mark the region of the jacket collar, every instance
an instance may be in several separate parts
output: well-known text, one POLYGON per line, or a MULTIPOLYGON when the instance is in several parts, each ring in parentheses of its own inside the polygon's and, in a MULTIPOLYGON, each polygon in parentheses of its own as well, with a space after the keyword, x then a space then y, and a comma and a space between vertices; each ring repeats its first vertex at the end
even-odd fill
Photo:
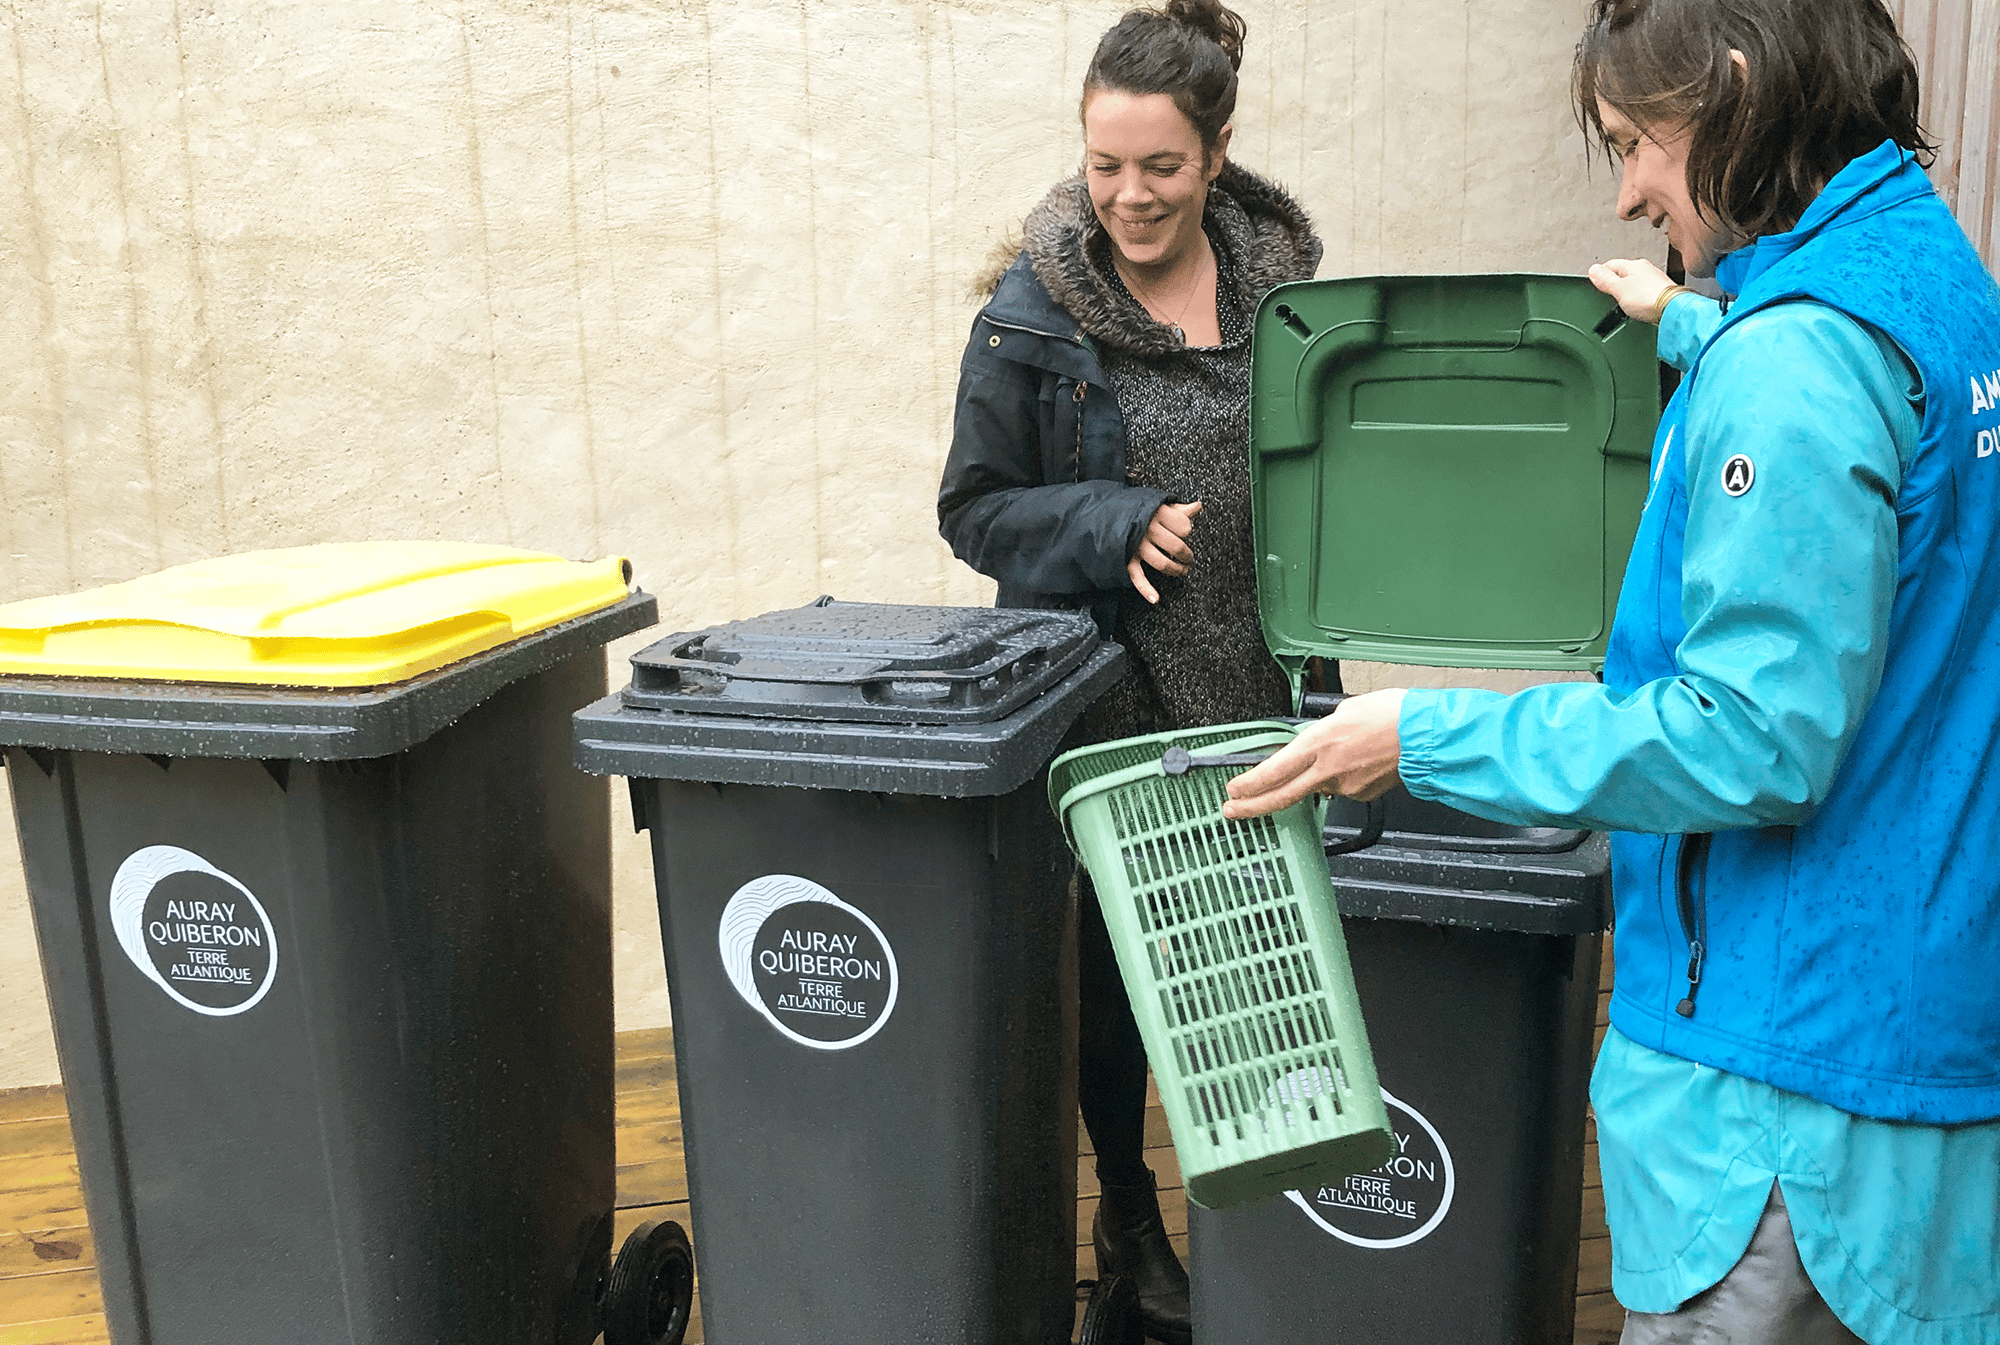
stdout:
POLYGON ((1023 252, 1006 271, 980 316, 997 324, 1085 345, 1077 320, 1058 304, 1037 276, 1027 255, 1023 252))
POLYGON ((1716 266, 1716 280, 1726 293, 1739 296, 1765 272, 1819 236, 1932 192, 1931 184, 1912 154, 1889 140, 1849 162, 1829 181, 1792 230, 1781 234, 1767 235, 1724 256, 1716 266))

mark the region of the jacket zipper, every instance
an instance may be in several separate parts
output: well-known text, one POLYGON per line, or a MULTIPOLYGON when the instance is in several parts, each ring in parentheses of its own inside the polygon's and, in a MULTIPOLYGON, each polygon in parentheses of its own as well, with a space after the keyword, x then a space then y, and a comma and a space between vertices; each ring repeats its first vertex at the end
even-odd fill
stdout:
POLYGON ((1689 949, 1686 994, 1675 1007, 1679 1016, 1691 1018, 1694 1014, 1705 961, 1707 856, 1712 836, 1706 832, 1682 836, 1676 864, 1676 901, 1681 927, 1689 949))
POLYGON ((1090 348, 1080 334, 1074 333, 1067 335, 1042 330, 1022 325, 997 320, 987 315, 981 315, 981 320, 994 327, 1023 333, 1076 345, 1086 349, 1090 348))
MULTIPOLYGON (((1095 347, 1079 332, 1065 335, 998 320, 982 313, 980 320, 993 327, 1072 344, 1094 353, 1095 347)), ((1075 480, 1081 482, 1081 461, 1084 445, 1084 416, 1082 406, 1086 399, 1088 383, 1079 380, 1073 391, 1073 402, 1076 406, 1076 439, 1073 451, 1072 467, 1075 480)))
POLYGON ((1073 452, 1072 466, 1074 479, 1078 482, 1082 482, 1081 469, 1081 459, 1084 448, 1084 405, 1088 386, 1085 382, 1080 381, 1075 384, 1073 399, 1075 407, 1074 419, 1076 426, 1075 446, 1073 452))

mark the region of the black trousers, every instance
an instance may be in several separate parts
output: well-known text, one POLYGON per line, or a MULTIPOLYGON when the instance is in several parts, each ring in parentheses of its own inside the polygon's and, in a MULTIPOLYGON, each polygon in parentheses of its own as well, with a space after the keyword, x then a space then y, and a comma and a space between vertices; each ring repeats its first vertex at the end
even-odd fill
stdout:
POLYGON ((1079 1108, 1095 1154, 1100 1181, 1145 1182, 1146 1170, 1143 1157, 1147 1067, 1144 1049, 1093 885, 1078 869, 1079 1108))

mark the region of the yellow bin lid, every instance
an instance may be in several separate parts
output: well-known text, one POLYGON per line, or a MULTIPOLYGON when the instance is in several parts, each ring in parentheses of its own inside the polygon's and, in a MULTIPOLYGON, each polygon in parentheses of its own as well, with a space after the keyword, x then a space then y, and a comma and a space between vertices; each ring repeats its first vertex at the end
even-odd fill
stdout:
POLYGON ((70 595, 55 595, 0 606, 0 673, 318 687, 365 687, 399 682, 621 601, 628 595, 629 567, 621 557, 583 563, 511 548, 442 542, 368 542, 328 544, 241 554, 174 567, 142 578, 70 595))

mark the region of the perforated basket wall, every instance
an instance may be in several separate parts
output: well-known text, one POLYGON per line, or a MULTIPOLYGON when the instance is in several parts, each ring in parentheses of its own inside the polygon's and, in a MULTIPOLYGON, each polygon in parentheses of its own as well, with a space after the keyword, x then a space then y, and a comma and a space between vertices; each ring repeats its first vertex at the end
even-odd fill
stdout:
POLYGON ((1177 743, 1200 756, 1272 751, 1292 734, 1283 724, 1247 724, 1126 740, 1068 753, 1051 768, 1051 797, 1094 881, 1164 1105, 1189 1195, 1210 1208, 1241 1204, 1377 1166, 1393 1156, 1393 1145, 1334 902, 1314 808, 1304 804, 1264 818, 1232 823, 1219 815, 1227 781, 1245 766, 1195 768, 1171 778, 1158 766, 1164 748, 1177 743))

